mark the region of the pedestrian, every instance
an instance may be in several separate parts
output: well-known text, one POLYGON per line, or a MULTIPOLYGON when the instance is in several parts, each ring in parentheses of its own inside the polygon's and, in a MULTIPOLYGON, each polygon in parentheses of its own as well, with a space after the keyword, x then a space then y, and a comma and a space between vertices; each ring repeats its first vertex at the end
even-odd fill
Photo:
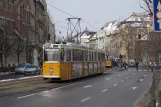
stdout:
POLYGON ((154 66, 153 62, 151 65, 151 72, 153 72, 154 66))
POLYGON ((139 62, 136 62, 135 67, 136 65, 136 70, 138 71, 139 62))
POLYGON ((123 65, 123 66, 126 70, 126 62, 124 60, 123 65))

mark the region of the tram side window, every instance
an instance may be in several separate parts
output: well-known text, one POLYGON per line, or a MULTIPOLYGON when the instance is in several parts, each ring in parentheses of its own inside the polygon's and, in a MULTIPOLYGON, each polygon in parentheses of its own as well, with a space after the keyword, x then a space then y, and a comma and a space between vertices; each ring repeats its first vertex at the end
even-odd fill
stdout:
POLYGON ((64 48, 61 48, 60 51, 60 57, 61 61, 64 61, 65 51, 64 53, 64 48))
POLYGON ((96 52, 94 52, 94 59, 93 57, 94 61, 97 61, 96 52))
POLYGON ((98 61, 100 61, 100 53, 98 51, 98 61))
POLYGON ((73 55, 72 53, 73 59, 73 61, 77 61, 77 50, 73 49, 73 55))
POLYGON ((66 61, 71 61, 71 50, 67 50, 66 53, 66 61))
POLYGON ((85 51, 85 61, 88 61, 88 51, 85 51))
POLYGON ((105 54, 103 53, 101 53, 101 61, 105 61, 105 54))
POLYGON ((92 52, 90 50, 88 55, 89 57, 89 61, 92 61, 92 52))
POLYGON ((80 53, 80 61, 84 61, 84 51, 81 50, 80 53))
POLYGON ((73 61, 80 61, 80 54, 81 56, 80 50, 76 49, 73 49, 73 61))
POLYGON ((92 61, 94 61, 94 52, 92 52, 92 61))

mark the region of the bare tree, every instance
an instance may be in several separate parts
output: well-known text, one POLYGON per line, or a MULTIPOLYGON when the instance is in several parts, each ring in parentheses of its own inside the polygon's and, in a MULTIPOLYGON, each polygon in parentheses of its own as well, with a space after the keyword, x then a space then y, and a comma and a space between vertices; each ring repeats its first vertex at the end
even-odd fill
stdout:
POLYGON ((23 51, 24 51, 25 45, 25 41, 21 40, 17 40, 16 45, 14 50, 15 52, 13 53, 16 53, 17 57, 17 61, 19 65, 20 56, 23 51))
POLYGON ((124 24, 126 25, 121 25, 124 27, 120 27, 119 33, 121 41, 120 41, 122 49, 126 52, 124 54, 128 55, 126 56, 125 56, 128 60, 132 58, 133 59, 135 55, 135 42, 137 31, 137 29, 136 28, 132 28, 129 23, 124 24))
POLYGON ((141 0, 140 3, 140 7, 146 11, 150 11, 149 12, 151 16, 153 12, 152 11, 152 0, 141 0))
POLYGON ((15 48, 13 48, 16 42, 16 41, 13 37, 8 35, 9 36, 6 36, 2 37, 0 42, 2 46, 2 54, 4 55, 5 61, 5 68, 7 63, 7 58, 13 53, 14 49, 15 48))

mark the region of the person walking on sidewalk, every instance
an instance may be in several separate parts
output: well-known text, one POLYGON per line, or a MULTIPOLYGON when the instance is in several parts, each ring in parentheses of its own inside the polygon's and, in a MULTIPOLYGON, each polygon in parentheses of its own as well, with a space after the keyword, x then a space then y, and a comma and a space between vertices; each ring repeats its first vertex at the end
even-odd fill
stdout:
POLYGON ((135 67, 136 65, 136 70, 138 71, 139 62, 136 62, 135 67))

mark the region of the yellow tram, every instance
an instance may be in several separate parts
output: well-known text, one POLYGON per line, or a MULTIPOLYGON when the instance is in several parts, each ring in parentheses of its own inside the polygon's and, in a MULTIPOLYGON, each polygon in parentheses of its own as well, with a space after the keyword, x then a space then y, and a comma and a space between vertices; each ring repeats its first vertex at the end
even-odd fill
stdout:
POLYGON ((107 57, 106 58, 105 66, 108 67, 112 67, 112 59, 107 57))
POLYGON ((55 44, 45 43, 43 46, 43 61, 44 59, 43 68, 43 76, 44 80, 57 80, 61 81, 62 80, 69 80, 83 77, 96 74, 100 74, 104 72, 105 70, 105 52, 101 50, 95 49, 85 46, 78 44, 71 43, 61 44, 55 44))

